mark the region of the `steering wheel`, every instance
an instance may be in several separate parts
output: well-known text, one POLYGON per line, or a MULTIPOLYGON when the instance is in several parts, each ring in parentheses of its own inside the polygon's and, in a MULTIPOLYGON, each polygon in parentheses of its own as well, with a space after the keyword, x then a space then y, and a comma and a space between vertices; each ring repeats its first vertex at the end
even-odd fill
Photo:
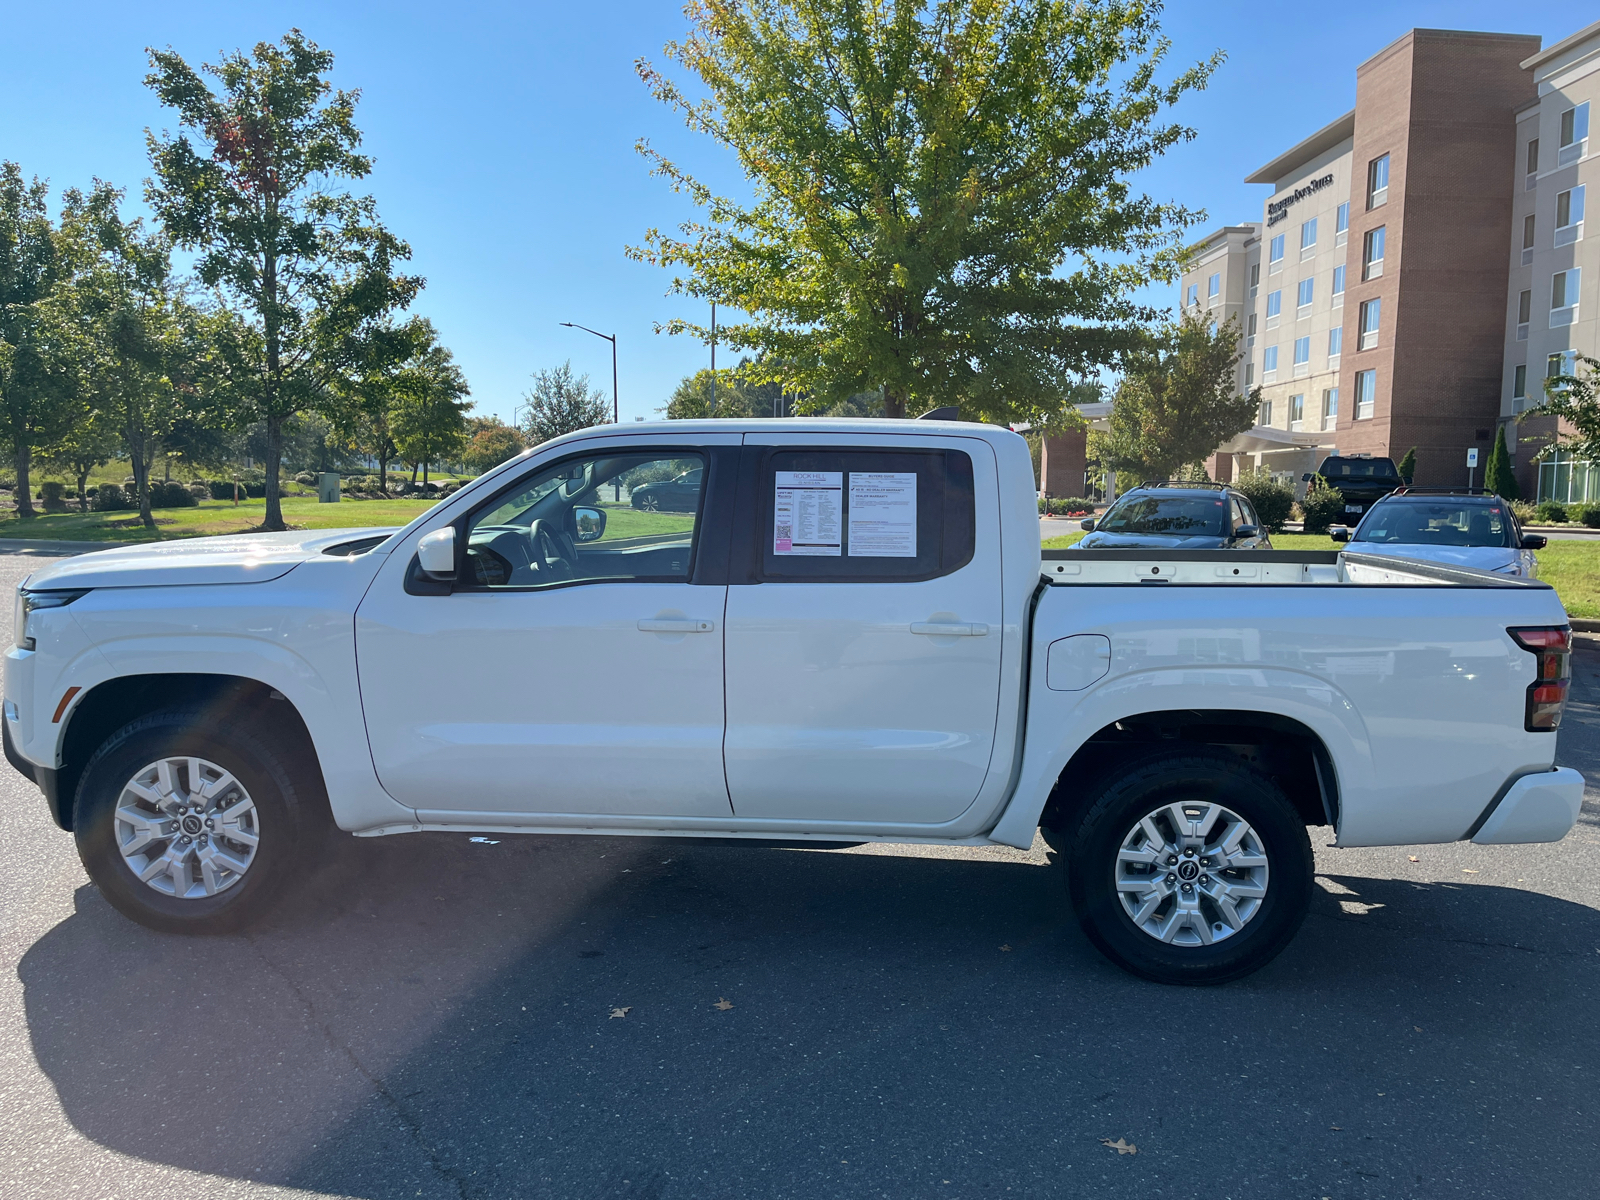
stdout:
POLYGON ((575 553, 566 545, 565 540, 552 531, 550 523, 544 520, 536 520, 531 523, 528 534, 534 561, 542 572, 549 572, 551 578, 558 580, 569 580, 577 577, 579 566, 575 553))

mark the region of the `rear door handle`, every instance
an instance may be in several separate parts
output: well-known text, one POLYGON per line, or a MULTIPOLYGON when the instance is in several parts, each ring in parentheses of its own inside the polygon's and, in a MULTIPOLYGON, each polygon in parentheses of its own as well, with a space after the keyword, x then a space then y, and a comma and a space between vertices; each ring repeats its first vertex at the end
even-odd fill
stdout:
POLYGON ((714 631, 714 622, 709 620, 685 619, 642 619, 637 622, 637 628, 641 631, 657 633, 705 633, 714 631))
POLYGON ((960 623, 920 622, 910 624, 911 634, 950 637, 979 637, 988 635, 989 625, 982 623, 960 623))

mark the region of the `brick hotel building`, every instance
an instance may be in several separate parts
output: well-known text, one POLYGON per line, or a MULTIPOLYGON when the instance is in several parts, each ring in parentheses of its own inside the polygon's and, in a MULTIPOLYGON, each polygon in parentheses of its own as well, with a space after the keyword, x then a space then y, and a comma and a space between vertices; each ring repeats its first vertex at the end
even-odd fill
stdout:
MULTIPOLYGON (((1267 163, 1245 180, 1270 186, 1260 221, 1221 227, 1197 243, 1181 286, 1181 308, 1220 321, 1236 319, 1244 335, 1238 386, 1263 388, 1258 424, 1220 449, 1208 465, 1223 480, 1242 467, 1261 466, 1297 477, 1331 452, 1399 457, 1416 446, 1418 485, 1465 485, 1467 449, 1479 449, 1478 484, 1498 427, 1504 426, 1524 497, 1600 500, 1600 465, 1533 459, 1555 430, 1552 418, 1522 415, 1537 400, 1543 377, 1569 366, 1574 352, 1600 357, 1600 253, 1584 233, 1586 184, 1598 173, 1588 137, 1590 102, 1600 98, 1600 21, 1543 51, 1537 36, 1414 29, 1357 67, 1356 107, 1267 163)), ((1063 478, 1044 488, 1065 496, 1079 490, 1063 478)))

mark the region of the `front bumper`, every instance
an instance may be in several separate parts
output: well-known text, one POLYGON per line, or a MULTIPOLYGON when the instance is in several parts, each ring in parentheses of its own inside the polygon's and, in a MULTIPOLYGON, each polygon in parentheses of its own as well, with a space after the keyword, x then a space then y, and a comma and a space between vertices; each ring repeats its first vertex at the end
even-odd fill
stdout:
POLYGON ((1581 809, 1585 783, 1583 776, 1574 769, 1562 767, 1521 777, 1512 785, 1483 822, 1471 840, 1474 844, 1491 845, 1551 842, 1561 840, 1573 827, 1581 809))
POLYGON ((53 819, 60 828, 70 831, 71 825, 68 814, 63 811, 59 793, 59 772, 53 768, 48 768, 31 762, 19 752, 12 737, 9 719, 0 717, 0 736, 3 740, 4 755, 9 764, 42 791, 53 819))

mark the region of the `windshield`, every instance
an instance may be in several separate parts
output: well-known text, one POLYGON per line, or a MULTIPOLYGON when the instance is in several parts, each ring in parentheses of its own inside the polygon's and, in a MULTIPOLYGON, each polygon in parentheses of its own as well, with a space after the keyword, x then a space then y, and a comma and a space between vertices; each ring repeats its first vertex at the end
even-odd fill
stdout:
POLYGON ((1197 497, 1189 498, 1141 496, 1118 502, 1098 524, 1097 529, 1104 532, 1136 534, 1162 534, 1192 536, 1223 536, 1227 505, 1223 498, 1197 497))
POLYGON ((1358 459, 1354 458, 1327 458, 1319 469, 1319 474, 1328 479, 1350 478, 1399 477, 1393 459, 1385 458, 1358 459))
POLYGON ((1381 544, 1405 544, 1458 547, 1481 546, 1506 547, 1513 546, 1511 524, 1499 503, 1466 503, 1444 500, 1428 501, 1418 500, 1387 500, 1374 508, 1357 532, 1354 541, 1381 544))

